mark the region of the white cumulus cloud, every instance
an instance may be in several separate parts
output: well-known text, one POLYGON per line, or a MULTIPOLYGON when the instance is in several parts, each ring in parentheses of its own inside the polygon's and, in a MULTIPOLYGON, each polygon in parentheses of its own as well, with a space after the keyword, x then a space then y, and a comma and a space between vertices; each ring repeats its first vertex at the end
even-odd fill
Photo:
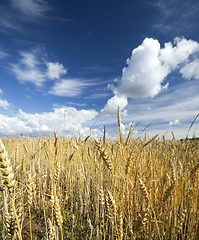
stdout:
POLYGON ((169 126, 170 124, 171 126, 179 124, 179 120, 177 118, 176 120, 172 122, 172 121, 169 122, 169 126))
POLYGON ((4 100, 0 99, 0 108, 3 108, 4 110, 8 109, 8 108, 10 105, 11 104, 6 101, 8 100, 4 100))
POLYGON ((62 74, 66 74, 67 73, 67 69, 65 69, 63 65, 58 63, 49 62, 47 63, 46 64, 48 68, 46 74, 47 77, 52 80, 56 79, 60 79, 60 75, 62 74))
POLYGON ((199 79, 199 59, 197 58, 192 62, 187 64, 179 71, 182 73, 183 77, 190 80, 192 78, 199 79))
POLYGON ((128 102, 126 97, 124 96, 119 96, 115 95, 115 96, 108 100, 108 101, 105 107, 103 107, 105 108, 100 111, 103 112, 106 114, 113 113, 113 112, 117 112, 117 109, 119 105, 121 110, 122 110, 127 106, 128 102))
MULTIPOLYGON (((112 110, 115 111, 115 107, 118 103, 118 99, 121 98, 122 102, 122 106, 124 106, 124 99, 131 98, 142 98, 153 97, 157 95, 161 90, 165 90, 169 85, 169 83, 163 84, 163 82, 168 75, 170 73, 174 70, 181 67, 182 64, 189 64, 189 57, 195 54, 199 54, 199 43, 192 40, 188 40, 184 38, 174 38, 174 47, 171 42, 165 43, 164 48, 161 48, 158 40, 150 38, 145 38, 142 44, 133 50, 131 57, 127 59, 127 65, 129 66, 123 68, 121 80, 117 81, 118 85, 109 85, 109 88, 114 92, 114 97, 108 100, 107 104, 102 111, 107 112, 112 110)), ((195 60, 192 64, 193 71, 188 74, 188 70, 186 68, 182 68, 181 73, 185 76, 191 76, 197 78, 198 74, 198 70, 196 69, 197 61, 195 60)))
MULTIPOLYGON (((51 134, 52 136, 54 130, 61 135, 67 135, 67 137, 71 137, 77 135, 79 133, 85 136, 90 133, 90 128, 83 126, 84 125, 91 126, 92 122, 91 120, 95 118, 99 113, 92 109, 88 110, 83 109, 78 111, 78 110, 72 107, 63 107, 58 108, 54 108, 54 111, 50 112, 37 113, 31 114, 24 112, 20 109, 17 115, 13 117, 8 117, 10 116, 0 114, 0 134, 5 135, 12 135, 10 134, 17 135, 22 133, 25 135, 31 134, 46 135, 51 134)), ((93 129, 94 134, 100 134, 101 132, 97 129, 93 129)))

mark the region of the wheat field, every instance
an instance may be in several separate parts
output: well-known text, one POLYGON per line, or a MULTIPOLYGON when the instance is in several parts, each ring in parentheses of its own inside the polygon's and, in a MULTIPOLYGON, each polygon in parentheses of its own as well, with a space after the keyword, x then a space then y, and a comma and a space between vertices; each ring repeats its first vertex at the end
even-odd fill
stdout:
POLYGON ((187 139, 182 141, 166 139, 157 135, 150 139, 145 135, 144 139, 133 139, 130 129, 128 138, 124 140, 120 127, 120 113, 118 108, 118 141, 104 139, 100 141, 88 137, 84 139, 76 138, 66 139, 59 136, 55 131, 54 136, 48 136, 44 138, 22 137, 9 137, 1 138, 0 147, 1 183, 0 202, 0 239, 103 239, 199 239, 199 141, 191 141, 187 139))

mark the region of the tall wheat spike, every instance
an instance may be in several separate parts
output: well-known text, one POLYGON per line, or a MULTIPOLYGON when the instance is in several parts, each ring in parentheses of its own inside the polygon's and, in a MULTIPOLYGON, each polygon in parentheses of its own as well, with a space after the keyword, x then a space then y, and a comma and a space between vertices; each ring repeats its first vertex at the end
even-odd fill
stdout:
POLYGON ((58 147, 58 137, 56 131, 54 131, 54 135, 55 139, 54 143, 55 155, 55 167, 57 165, 57 161, 58 147))
POLYGON ((118 105, 117 116, 118 123, 119 129, 119 139, 120 145, 123 141, 123 138, 121 128, 121 119, 120 112, 120 108, 118 105))

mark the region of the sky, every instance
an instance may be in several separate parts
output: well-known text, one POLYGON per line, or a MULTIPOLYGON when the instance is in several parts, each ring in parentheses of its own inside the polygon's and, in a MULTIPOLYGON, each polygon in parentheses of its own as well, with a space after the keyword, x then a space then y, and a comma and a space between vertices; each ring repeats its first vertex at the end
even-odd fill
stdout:
POLYGON ((84 138, 89 135, 94 138, 99 138, 103 136, 104 125, 106 129, 106 136, 114 139, 118 138, 117 109, 119 105, 121 113, 121 126, 124 137, 128 135, 131 126, 133 126, 132 138, 144 137, 145 131, 150 138, 158 134, 160 139, 164 134, 167 139, 173 139, 172 131, 176 139, 191 137, 199 137, 199 122, 197 118, 188 134, 189 127, 199 112, 199 0, 194 0, 66 0, 0 0, 0 136, 17 136, 24 135, 41 136, 52 135, 55 130, 59 136, 68 138, 77 137, 84 138))

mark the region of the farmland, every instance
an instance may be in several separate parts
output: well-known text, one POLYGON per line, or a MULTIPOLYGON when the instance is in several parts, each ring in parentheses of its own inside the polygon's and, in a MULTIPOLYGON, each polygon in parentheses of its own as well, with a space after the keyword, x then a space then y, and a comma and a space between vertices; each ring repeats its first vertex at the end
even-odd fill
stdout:
POLYGON ((166 140, 164 135, 161 139, 158 135, 150 139, 146 136, 142 139, 134 139, 129 135, 129 139, 123 139, 120 127, 120 117, 118 111, 118 141, 106 140, 101 141, 87 137, 86 139, 76 138, 66 139, 58 136, 55 131, 54 136, 38 137, 5 137, 1 139, 0 150, 1 161, 0 224, 0 239, 199 239, 199 176, 198 172, 199 166, 199 141, 179 140, 166 140))

